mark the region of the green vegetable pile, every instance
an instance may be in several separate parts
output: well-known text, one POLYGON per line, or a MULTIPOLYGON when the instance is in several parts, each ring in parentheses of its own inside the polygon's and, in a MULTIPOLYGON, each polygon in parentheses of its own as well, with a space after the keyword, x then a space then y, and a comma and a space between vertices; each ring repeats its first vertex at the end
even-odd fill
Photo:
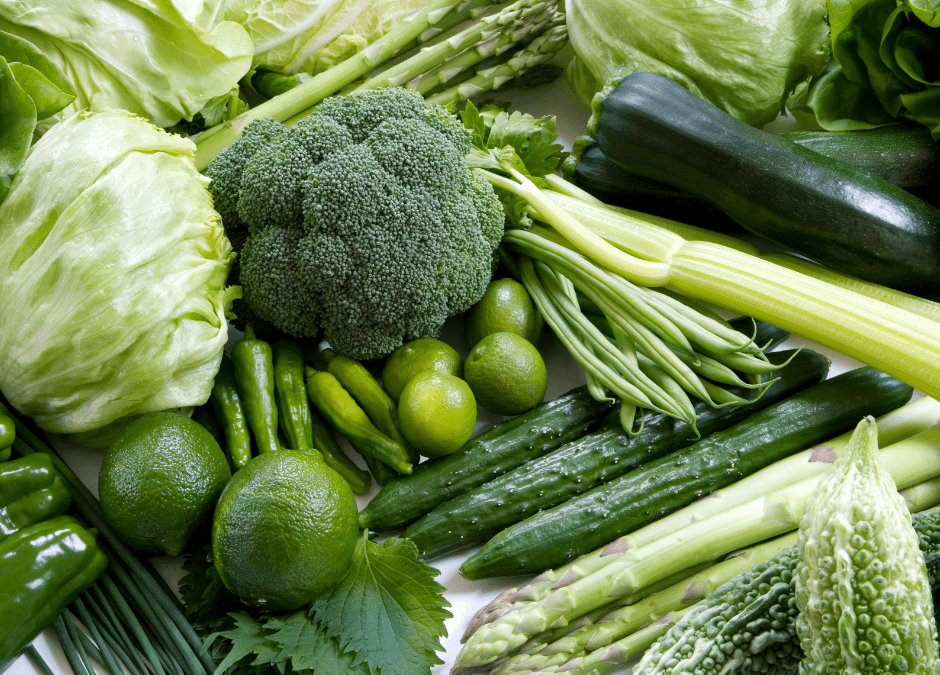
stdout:
POLYGON ((446 319, 467 309, 482 296, 493 272, 494 251, 502 235, 504 215, 489 183, 470 174, 463 161, 470 148, 469 134, 443 106, 428 106, 418 93, 401 88, 390 88, 325 99, 313 114, 289 129, 269 118, 250 123, 241 139, 219 155, 207 168, 212 194, 227 232, 241 253, 235 282, 242 286, 248 320, 258 328, 265 324, 294 337, 314 337, 320 333, 338 351, 354 358, 376 358, 391 352, 407 338, 436 337, 446 319))

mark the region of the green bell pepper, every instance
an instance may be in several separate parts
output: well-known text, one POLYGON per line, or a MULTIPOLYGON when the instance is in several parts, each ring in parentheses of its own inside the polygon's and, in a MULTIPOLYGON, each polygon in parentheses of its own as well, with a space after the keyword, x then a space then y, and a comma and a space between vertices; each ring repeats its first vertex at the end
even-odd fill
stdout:
POLYGON ((65 513, 71 504, 72 499, 70 491, 55 469, 50 456, 43 453, 34 454, 8 461, 0 464, 0 543, 24 528, 65 513))
POLYGON ((98 546, 94 536, 71 516, 58 516, 20 529, 0 543, 0 614, 0 672, 67 606, 102 574, 107 566, 107 556, 98 546))

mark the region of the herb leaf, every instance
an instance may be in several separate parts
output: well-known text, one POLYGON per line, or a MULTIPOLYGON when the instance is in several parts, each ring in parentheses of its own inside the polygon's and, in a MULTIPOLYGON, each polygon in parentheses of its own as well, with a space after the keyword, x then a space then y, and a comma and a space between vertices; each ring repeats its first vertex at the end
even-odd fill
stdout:
POLYGON ((443 587, 434 580, 437 571, 417 559, 417 547, 407 539, 389 538, 381 546, 369 540, 365 533, 357 545, 351 570, 332 592, 314 601, 311 607, 311 616, 318 620, 329 635, 339 640, 343 650, 356 652, 356 664, 365 663, 373 673, 378 669, 384 675, 412 675, 417 672, 429 672, 432 665, 443 663, 436 653, 441 649, 440 638, 447 635, 444 621, 452 616, 446 608, 451 605, 442 597, 443 587))

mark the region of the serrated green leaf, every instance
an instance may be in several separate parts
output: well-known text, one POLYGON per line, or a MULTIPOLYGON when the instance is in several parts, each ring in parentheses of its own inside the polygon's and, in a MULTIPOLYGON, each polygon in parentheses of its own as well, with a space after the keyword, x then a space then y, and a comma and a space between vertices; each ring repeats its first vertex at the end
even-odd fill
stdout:
POLYGON ((265 651, 276 648, 276 644, 268 638, 262 621, 244 612, 238 612, 230 614, 235 622, 235 627, 229 630, 216 632, 209 636, 203 648, 204 650, 208 650, 216 639, 224 639, 232 644, 225 657, 215 670, 213 675, 222 675, 246 657, 257 654, 261 651, 265 651))
POLYGON ((332 592, 316 600, 311 607, 311 614, 331 636, 339 640, 342 648, 356 653, 356 664, 365 663, 374 672, 379 669, 382 675, 414 675, 421 672, 429 672, 432 666, 443 662, 436 654, 442 649, 440 639, 447 634, 443 621, 452 616, 446 608, 451 605, 443 598, 443 587, 434 580, 437 571, 417 559, 417 548, 407 539, 389 538, 381 546, 369 540, 365 532, 357 545, 351 570, 332 592))

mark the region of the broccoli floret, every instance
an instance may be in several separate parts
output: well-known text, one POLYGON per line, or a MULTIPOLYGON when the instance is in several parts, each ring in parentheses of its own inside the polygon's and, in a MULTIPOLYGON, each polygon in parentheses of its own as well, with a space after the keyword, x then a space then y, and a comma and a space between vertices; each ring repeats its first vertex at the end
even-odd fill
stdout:
POLYGON ((261 143, 257 131, 214 159, 206 173, 223 176, 210 185, 217 203, 235 206, 227 212, 237 227, 246 226, 249 233, 241 249, 240 281, 251 316, 295 337, 309 337, 319 328, 334 349, 359 359, 384 356, 410 338, 437 336, 446 319, 471 307, 482 295, 491 276, 506 216, 489 182, 477 178, 466 168, 465 157, 470 148, 470 134, 444 106, 428 106, 419 94, 402 88, 391 88, 324 99, 313 115, 281 134, 272 133, 261 143))

